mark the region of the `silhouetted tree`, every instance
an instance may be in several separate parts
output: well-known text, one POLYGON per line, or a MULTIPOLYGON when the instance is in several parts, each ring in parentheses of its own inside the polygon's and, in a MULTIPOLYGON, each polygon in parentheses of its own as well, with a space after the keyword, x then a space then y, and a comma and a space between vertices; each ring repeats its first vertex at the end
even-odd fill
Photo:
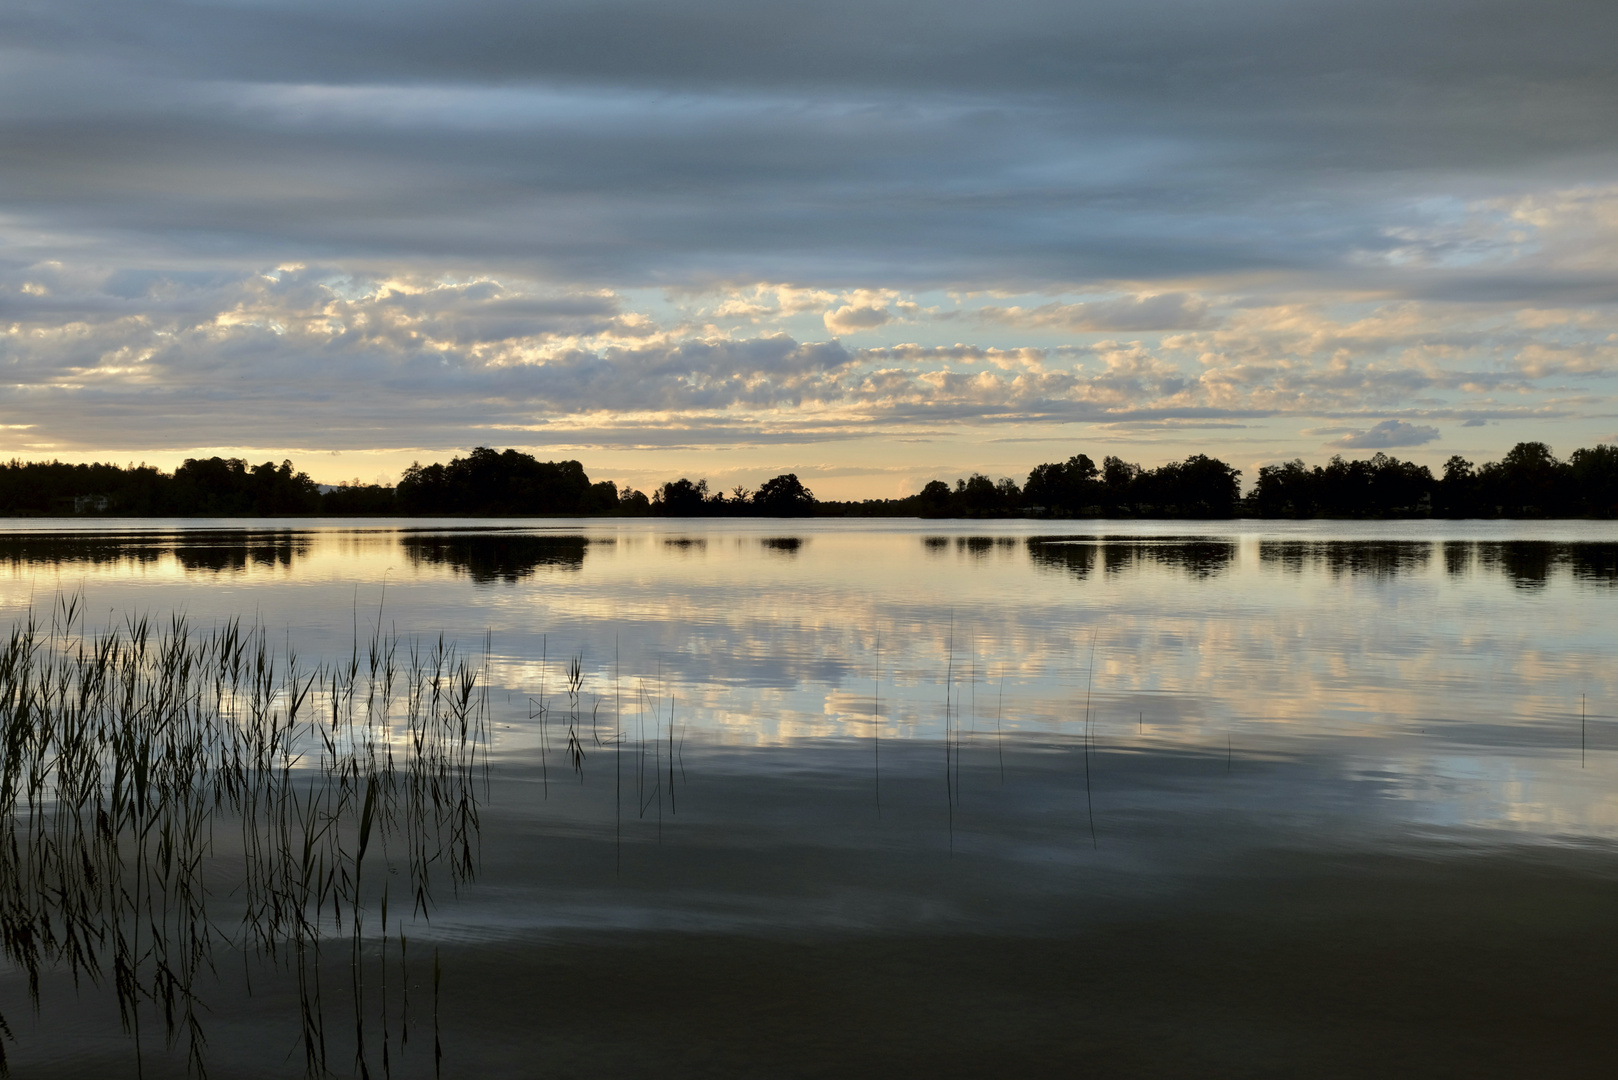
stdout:
POLYGON ((0 465, 0 515, 30 515, 90 513, 141 515, 183 512, 170 502, 172 478, 145 464, 123 468, 110 464, 68 464, 57 461, 33 462, 13 461, 0 465))
POLYGON ((1126 462, 1117 456, 1108 456, 1104 459, 1101 474, 1101 503, 1106 510, 1115 514, 1137 500, 1136 484, 1143 471, 1140 465, 1126 462))
POLYGON ((1431 472, 1426 466, 1398 460, 1380 452, 1370 458, 1370 500, 1377 513, 1417 516, 1430 512, 1435 484, 1431 472))
POLYGON ((225 459, 216 456, 205 459, 186 459, 174 473, 172 497, 183 513, 214 516, 311 514, 319 509, 319 487, 304 473, 295 471, 289 459, 278 466, 271 461, 250 468, 245 460, 238 458, 225 459))
POLYGON ((950 517, 952 506, 952 493, 947 483, 937 480, 927 482, 917 497, 917 513, 923 517, 950 517))
POLYGON ((502 452, 480 446, 464 457, 455 457, 447 466, 436 464, 424 467, 413 462, 398 484, 398 499, 407 513, 424 514, 527 515, 548 514, 597 514, 618 511, 620 501, 617 486, 608 480, 592 484, 579 461, 539 462, 531 455, 510 448, 502 452))
POLYGON ((764 483, 751 498, 751 505, 756 512, 769 516, 806 516, 814 514, 816 500, 812 492, 801 483, 796 475, 791 473, 778 476, 764 483))
POLYGON ((1216 459, 1198 453, 1181 462, 1172 462, 1150 470, 1113 456, 1104 459, 1101 475, 1100 504, 1108 514, 1208 517, 1232 516, 1240 497, 1240 471, 1216 459))
POLYGON ((1233 517, 1240 494, 1240 471, 1219 460, 1197 453, 1178 463, 1170 463, 1137 477, 1136 486, 1146 488, 1145 498, 1138 500, 1154 507, 1158 512, 1190 517, 1233 517))
POLYGON ((1572 476, 1571 469, 1556 459, 1547 444, 1540 442, 1522 442, 1515 445, 1500 462, 1483 465, 1478 474, 1482 500, 1488 512, 1513 517, 1533 517, 1552 516, 1567 512, 1572 476))
POLYGON ((1100 471, 1086 454, 1078 454, 1061 463, 1038 464, 1030 473, 1022 492, 1025 505, 1041 507, 1052 514, 1080 514, 1086 507, 1100 503, 1101 491, 1096 479, 1100 471))
POLYGON ((1013 481, 1007 478, 998 483, 982 473, 973 473, 969 478, 957 480, 952 509, 957 516, 968 517, 984 517, 999 516, 1021 506, 1021 493, 1013 481))
POLYGON ((1458 455, 1452 455, 1445 463, 1442 479, 1436 485, 1435 508, 1440 514, 1450 517, 1476 517, 1482 513, 1479 478, 1473 463, 1458 455))
POLYGON ((1311 517, 1317 512, 1316 477, 1300 458, 1281 464, 1261 467, 1252 497, 1254 507, 1262 517, 1311 517))
POLYGON ((1569 460, 1569 466, 1571 485, 1583 512, 1593 516, 1612 517, 1618 514, 1618 445, 1602 444, 1594 447, 1575 450, 1569 460))
POLYGON ((320 495, 320 508, 322 513, 343 516, 390 515, 399 513, 400 509, 395 488, 376 484, 367 485, 357 480, 343 484, 320 495))
POLYGON ((651 513, 651 504, 649 499, 644 493, 625 484, 619 493, 618 506, 621 513, 639 515, 651 513))
POLYGON ((1385 515, 1406 516, 1424 515, 1431 510, 1435 483, 1429 470, 1412 462, 1404 462, 1379 452, 1368 460, 1350 460, 1335 455, 1325 467, 1308 468, 1299 460, 1261 468, 1253 496, 1254 507, 1264 516, 1307 516, 1356 517, 1385 515))
POLYGON ((669 516, 697 516, 706 512, 708 500, 708 487, 706 479, 693 482, 685 478, 663 484, 652 496, 653 513, 669 516))

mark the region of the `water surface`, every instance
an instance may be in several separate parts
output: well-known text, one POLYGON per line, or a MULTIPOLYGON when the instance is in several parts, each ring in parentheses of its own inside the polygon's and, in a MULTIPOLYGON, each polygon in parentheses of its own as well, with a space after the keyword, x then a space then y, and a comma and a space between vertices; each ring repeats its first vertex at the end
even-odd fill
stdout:
MULTIPOLYGON (((476 655, 489 693, 476 880, 406 917, 414 969, 366 944, 363 980, 335 981, 324 1009, 419 1011, 432 992, 427 949, 440 951, 442 1058, 390 1028, 389 1074, 726 1075, 1013 1071, 1071 1076, 1077 1060, 1120 1074, 1604 1073, 1615 1063, 1598 1017, 1612 1008, 1618 823, 1615 640, 1618 526, 1597 522, 1169 522, 705 521, 604 519, 572 522, 19 522, 0 541, 0 602, 12 622, 66 594, 83 597, 86 630, 181 611, 196 634, 240 615, 313 661, 347 656, 379 628, 427 647, 443 638, 476 655)), ((0 986, 15 1071, 41 1075, 135 1068, 109 995, 46 972, 37 1015, 18 976, 0 986)), ((298 994, 273 961, 215 958, 209 1066, 220 1075, 299 1075, 298 994)), ((381 1074, 381 1035, 374 1023, 357 1038, 333 1027, 333 1072, 381 1074)), ((185 1068, 156 1038, 141 1051, 147 1075, 185 1068)))

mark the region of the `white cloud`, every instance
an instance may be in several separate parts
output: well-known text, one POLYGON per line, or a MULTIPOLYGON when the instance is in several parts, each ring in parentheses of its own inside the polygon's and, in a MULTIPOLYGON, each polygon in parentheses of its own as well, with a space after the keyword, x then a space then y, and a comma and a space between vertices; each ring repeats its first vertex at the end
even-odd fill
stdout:
POLYGON ((823 317, 826 328, 834 334, 850 334, 873 329, 884 325, 891 321, 893 315, 884 307, 880 308, 868 305, 857 305, 849 304, 828 312, 823 317))

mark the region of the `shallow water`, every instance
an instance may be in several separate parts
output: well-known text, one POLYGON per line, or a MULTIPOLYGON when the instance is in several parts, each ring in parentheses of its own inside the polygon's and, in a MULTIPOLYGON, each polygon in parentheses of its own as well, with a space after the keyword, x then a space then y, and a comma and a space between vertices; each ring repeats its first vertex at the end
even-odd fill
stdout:
MULTIPOLYGON (((238 615, 258 622, 308 660, 345 657, 379 625, 406 638, 455 640, 485 665, 490 713, 477 880, 397 923, 411 935, 406 961, 368 941, 359 967, 328 957, 333 1073, 417 1075, 728 1075, 1016 1071, 1070 1076, 1076 1060, 1129 1075, 1606 1072, 1616 1063, 1599 1018, 1618 1004, 1611 919, 1618 898, 1617 525, 1597 522, 960 522, 914 521, 250 522, 15 522, 0 540, 0 601, 10 622, 66 593, 84 597, 86 629, 182 610, 197 633, 238 615), (433 948, 441 961, 437 1062, 428 1031, 433 948), (576 702, 564 687, 570 659, 581 663, 576 702)), ((16 973, 0 985, 17 1074, 135 1073, 134 1051, 109 994, 47 971, 36 1014, 16 973)), ((206 988, 212 1074, 300 1075, 298 996, 274 963, 222 950, 206 988)), ((146 1075, 184 1069, 184 1052, 164 1053, 160 1031, 142 1042, 146 1075)), ((217 853, 220 910, 229 908, 230 855, 217 853)))

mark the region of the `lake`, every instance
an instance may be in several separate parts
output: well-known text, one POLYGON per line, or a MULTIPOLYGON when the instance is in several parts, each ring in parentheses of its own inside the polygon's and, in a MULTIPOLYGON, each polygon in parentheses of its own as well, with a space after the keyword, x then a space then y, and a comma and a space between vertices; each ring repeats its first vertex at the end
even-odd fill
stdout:
MULTIPOLYGON (((129 802, 127 827, 71 823, 61 792, 71 762, 50 766, 12 813, 18 869, 4 899, 6 1055, 16 1076, 171 1076, 204 1066, 210 1076, 981 1076, 1613 1075, 1618 1051, 1607 1033, 1618 1002, 1618 524, 1603 522, 730 520, 33 520, 10 521, 0 537, 0 597, 7 627, 38 623, 36 654, 79 665, 109 633, 198 643, 199 657, 246 656, 229 693, 182 695, 193 746, 271 725, 281 765, 236 770, 229 800, 184 780, 195 865, 171 873, 152 807, 129 802), (304 873, 303 900, 255 881, 297 851, 256 853, 290 806, 331 859, 304 873), (398 691, 367 702, 363 667, 391 647, 398 691), (30 848, 94 852, 96 872, 29 856, 30 848), (69 912, 60 874, 94 898, 69 912), (251 664, 268 664, 250 721, 251 664), (64 926, 84 929, 83 955, 75 965, 64 926), (302 700, 308 728, 275 727, 302 700), (253 906, 270 894, 302 915, 253 906)), ((103 734, 103 756, 74 766, 104 800, 127 753, 103 734)), ((170 776, 215 778, 232 768, 210 749, 183 764, 170 743, 170 776)), ((8 749, 47 765, 77 751, 8 749)), ((106 709, 151 716, 101 690, 106 709)))

